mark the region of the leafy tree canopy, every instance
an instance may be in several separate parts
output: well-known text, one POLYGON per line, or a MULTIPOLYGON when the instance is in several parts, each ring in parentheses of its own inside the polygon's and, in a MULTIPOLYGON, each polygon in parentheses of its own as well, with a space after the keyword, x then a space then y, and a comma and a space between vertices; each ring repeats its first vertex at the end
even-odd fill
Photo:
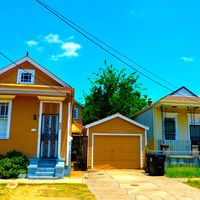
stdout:
POLYGON ((111 65, 107 65, 105 60, 105 68, 99 68, 98 72, 93 74, 96 76, 92 79, 89 79, 91 85, 90 94, 84 94, 85 104, 82 115, 83 115, 83 123, 87 124, 114 114, 118 112, 128 117, 130 117, 138 111, 142 109, 147 106, 147 95, 143 95, 141 94, 144 89, 141 88, 141 84, 138 81, 139 76, 134 72, 129 75, 126 74, 125 69, 118 70, 111 65))

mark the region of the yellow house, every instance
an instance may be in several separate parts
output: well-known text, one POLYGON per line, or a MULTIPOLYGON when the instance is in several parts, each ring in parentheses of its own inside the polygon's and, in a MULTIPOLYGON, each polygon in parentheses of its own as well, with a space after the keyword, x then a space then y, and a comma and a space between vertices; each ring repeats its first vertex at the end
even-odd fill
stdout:
POLYGON ((149 131, 147 131, 147 136, 148 146, 149 150, 160 150, 164 147, 167 147, 169 152, 176 155, 191 155, 192 145, 200 145, 200 98, 195 94, 186 88, 182 87, 177 90, 166 96, 150 106, 136 114, 133 119, 149 127, 149 131))
POLYGON ((62 177, 69 172, 70 160, 71 131, 72 115, 72 110, 74 98, 74 89, 44 68, 33 60, 28 55, 23 58, 8 66, 0 70, 0 154, 4 154, 12 150, 16 150, 22 152, 30 158, 30 164, 28 168, 28 174, 29 178, 40 177, 46 176, 52 178, 62 177), (49 173, 44 173, 44 169, 50 167, 49 173))

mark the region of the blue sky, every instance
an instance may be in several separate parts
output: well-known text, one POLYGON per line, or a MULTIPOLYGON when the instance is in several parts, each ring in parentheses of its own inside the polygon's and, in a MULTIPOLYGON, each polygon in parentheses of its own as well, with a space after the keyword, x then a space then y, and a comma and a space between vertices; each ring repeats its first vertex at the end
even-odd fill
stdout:
MULTIPOLYGON (((200 81, 199 77, 200 57, 200 13, 199 15, 200 3, 198 0, 128 0, 121 1, 107 0, 96 1, 88 0, 83 1, 47 0, 45 2, 64 15, 110 45, 156 74, 177 86, 177 87, 168 86, 174 90, 184 85, 200 96, 199 86, 200 81)), ((92 76, 92 73, 97 72, 98 67, 103 66, 104 59, 118 68, 127 68, 127 73, 133 71, 100 49, 45 10, 33 0, 12 0, 2 2, 0 6, 0 50, 9 56, 12 60, 17 60, 23 57, 27 50, 32 58, 69 84, 75 88, 75 93, 76 99, 82 102, 82 98, 83 91, 88 92, 89 88, 89 83, 87 78, 92 76)), ((148 89, 144 92, 155 101, 171 92, 140 75, 139 82, 143 82, 143 87, 148 89)), ((0 68, 1 68, 11 63, 0 56, 0 68)))

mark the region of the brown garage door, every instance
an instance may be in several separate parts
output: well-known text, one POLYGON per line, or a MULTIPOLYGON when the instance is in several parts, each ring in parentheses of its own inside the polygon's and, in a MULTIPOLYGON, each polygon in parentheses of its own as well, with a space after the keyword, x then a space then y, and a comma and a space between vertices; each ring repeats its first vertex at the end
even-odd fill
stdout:
POLYGON ((93 167, 97 169, 116 168, 123 169, 121 168, 128 169, 133 169, 140 168, 140 137, 138 136, 121 136, 99 135, 94 135, 94 142, 93 167))

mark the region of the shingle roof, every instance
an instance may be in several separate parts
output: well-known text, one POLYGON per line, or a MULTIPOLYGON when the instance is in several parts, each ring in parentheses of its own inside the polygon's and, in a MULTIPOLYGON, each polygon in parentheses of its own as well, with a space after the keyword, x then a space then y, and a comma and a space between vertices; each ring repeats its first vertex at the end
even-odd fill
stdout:
POLYGON ((197 103, 199 102, 200 104, 200 97, 192 96, 177 96, 169 95, 165 97, 160 101, 171 101, 186 102, 192 102, 197 103))

